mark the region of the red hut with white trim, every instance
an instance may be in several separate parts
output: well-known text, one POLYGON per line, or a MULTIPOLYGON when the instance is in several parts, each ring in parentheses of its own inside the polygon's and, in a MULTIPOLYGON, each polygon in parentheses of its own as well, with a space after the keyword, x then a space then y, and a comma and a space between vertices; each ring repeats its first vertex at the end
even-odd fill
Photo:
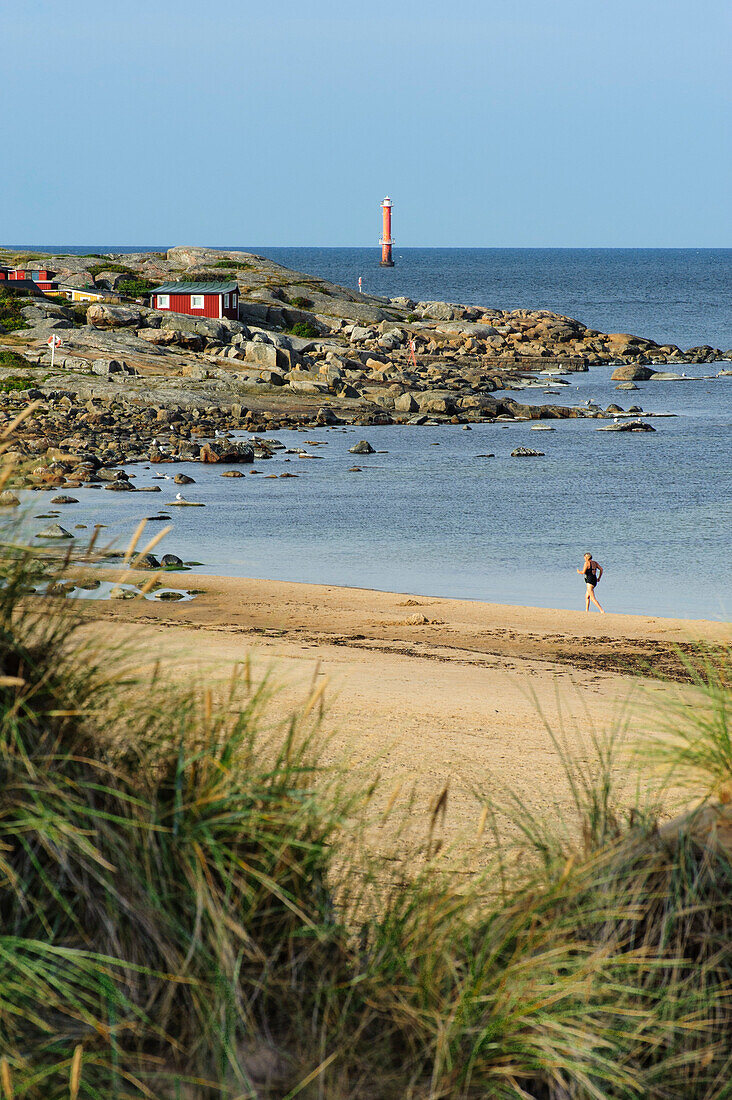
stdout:
POLYGON ((238 319, 239 298, 239 289, 236 281, 222 282, 173 282, 160 285, 152 290, 150 300, 151 309, 207 318, 225 318, 233 320, 238 319))

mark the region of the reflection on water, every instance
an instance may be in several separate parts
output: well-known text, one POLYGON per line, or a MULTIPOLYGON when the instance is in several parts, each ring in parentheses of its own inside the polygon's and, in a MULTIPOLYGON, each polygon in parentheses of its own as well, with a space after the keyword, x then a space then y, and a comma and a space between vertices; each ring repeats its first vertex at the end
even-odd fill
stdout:
POLYGON ((140 586, 134 584, 100 580, 79 582, 61 578, 35 586, 35 593, 43 595, 51 595, 83 600, 114 600, 139 599, 178 602, 187 602, 195 598, 195 593, 184 590, 156 587, 148 592, 142 592, 140 586))

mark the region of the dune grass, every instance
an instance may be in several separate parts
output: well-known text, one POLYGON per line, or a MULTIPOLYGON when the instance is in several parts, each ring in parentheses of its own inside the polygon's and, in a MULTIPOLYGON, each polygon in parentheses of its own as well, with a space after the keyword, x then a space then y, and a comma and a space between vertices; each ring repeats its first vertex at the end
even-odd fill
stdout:
POLYGON ((423 860, 389 876, 374 858, 351 858, 370 798, 318 764, 320 691, 283 727, 268 721, 268 683, 253 689, 243 667, 225 691, 172 685, 155 670, 134 670, 134 654, 109 652, 80 640, 73 601, 26 596, 38 573, 38 555, 17 550, 4 561, 0 591, 0 1094, 7 1100, 260 1098, 264 1100, 427 1100, 494 1097, 498 1100, 616 1100, 723 1097, 732 1071, 731 865, 722 832, 731 826, 723 796, 732 777, 727 680, 719 668, 705 667, 697 675, 698 706, 669 713, 662 743, 667 767, 679 767, 704 799, 698 811, 661 828, 649 806, 618 804, 611 744, 597 740, 594 767, 578 774, 567 756, 577 810, 577 828, 536 820, 518 800, 488 800, 485 871, 455 877, 427 828, 423 860), (500 839, 501 812, 521 825, 518 851, 500 839))

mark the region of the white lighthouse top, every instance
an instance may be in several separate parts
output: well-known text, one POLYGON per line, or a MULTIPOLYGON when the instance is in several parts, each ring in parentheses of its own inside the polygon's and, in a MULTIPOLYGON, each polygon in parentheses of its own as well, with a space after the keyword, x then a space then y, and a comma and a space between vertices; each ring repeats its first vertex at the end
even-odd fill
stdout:
POLYGON ((393 206, 393 203, 389 196, 387 195, 382 202, 381 206, 389 206, 389 207, 393 206))

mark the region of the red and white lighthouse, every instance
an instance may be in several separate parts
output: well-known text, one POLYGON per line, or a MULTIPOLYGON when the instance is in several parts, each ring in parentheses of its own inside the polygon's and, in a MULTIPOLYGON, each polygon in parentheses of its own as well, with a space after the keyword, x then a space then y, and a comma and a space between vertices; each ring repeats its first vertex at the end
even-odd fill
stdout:
POLYGON ((381 205, 383 217, 383 235, 380 241, 382 252, 380 266, 394 267, 394 262, 392 256, 392 249, 393 241, 391 235, 391 214, 393 203, 389 196, 386 196, 381 205))

